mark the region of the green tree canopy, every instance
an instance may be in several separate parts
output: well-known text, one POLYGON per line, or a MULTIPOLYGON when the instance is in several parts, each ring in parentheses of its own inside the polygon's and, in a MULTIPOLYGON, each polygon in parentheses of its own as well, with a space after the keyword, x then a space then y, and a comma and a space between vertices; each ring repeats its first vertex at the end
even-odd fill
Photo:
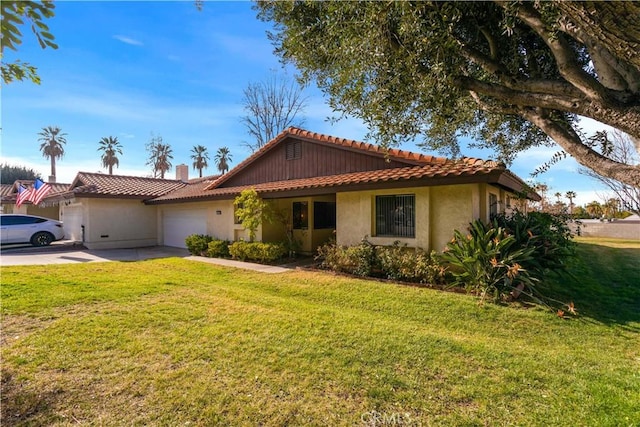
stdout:
POLYGON ((5 164, 0 165, 0 183, 5 184, 13 184, 17 180, 34 180, 37 178, 41 178, 41 174, 32 169, 28 168, 24 166, 13 166, 5 163, 5 164))
POLYGON ((577 123, 578 116, 588 117, 640 138, 640 2, 579 2, 563 1, 541 2, 408 2, 398 1, 354 2, 349 1, 301 2, 268 0, 257 2, 259 18, 275 23, 275 31, 270 34, 277 53, 301 70, 303 82, 314 80, 328 96, 331 107, 337 112, 361 118, 370 126, 371 135, 384 145, 392 145, 408 139, 424 138, 423 145, 455 156, 460 154, 459 136, 472 137, 481 146, 496 150, 501 160, 508 162, 520 151, 554 141, 578 162, 600 174, 636 186, 640 186, 640 167, 610 159, 597 141, 585 138, 577 123))
MULTIPOLYGON (((4 49, 8 48, 15 51, 22 42, 22 34, 20 27, 29 21, 32 31, 43 49, 47 47, 58 49, 58 45, 54 43, 54 38, 44 20, 54 16, 54 6, 53 1, 45 0, 40 2, 30 1, 3 0, 0 4, 2 14, 1 31, 2 39, 0 51, 0 57, 4 58, 4 49)), ((40 80, 35 67, 28 63, 17 60, 13 62, 7 62, 3 60, 1 67, 3 82, 6 84, 16 80, 20 81, 28 78, 35 83, 39 84, 40 80)))
POLYGON ((266 220, 270 221, 271 219, 269 215, 270 211, 267 203, 261 199, 255 189, 252 188, 243 190, 234 200, 235 212, 235 216, 240 220, 242 225, 248 232, 250 241, 253 242, 256 236, 257 230, 265 219, 266 220))

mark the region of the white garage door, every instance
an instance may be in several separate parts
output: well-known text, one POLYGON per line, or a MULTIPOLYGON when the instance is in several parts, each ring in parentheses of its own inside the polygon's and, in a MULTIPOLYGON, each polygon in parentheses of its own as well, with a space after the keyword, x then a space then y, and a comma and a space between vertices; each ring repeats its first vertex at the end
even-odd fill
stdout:
POLYGON ((78 242, 82 242, 83 209, 83 206, 65 206, 62 211, 61 221, 63 221, 63 227, 65 231, 65 239, 73 240, 78 242))
POLYGON ((207 213, 206 209, 201 209, 197 210, 164 211, 163 226, 164 245, 167 246, 185 248, 185 238, 192 234, 207 234, 207 213))

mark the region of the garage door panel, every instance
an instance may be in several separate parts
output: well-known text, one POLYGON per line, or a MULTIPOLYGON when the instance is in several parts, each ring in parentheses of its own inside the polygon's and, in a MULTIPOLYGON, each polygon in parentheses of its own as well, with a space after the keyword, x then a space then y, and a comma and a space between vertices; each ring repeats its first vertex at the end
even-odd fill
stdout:
POLYGON ((65 239, 73 240, 78 242, 82 242, 83 206, 68 206, 63 209, 62 221, 65 234, 65 239))
POLYGON ((185 241, 186 237, 192 234, 207 234, 207 209, 201 209, 198 210, 165 211, 163 217, 163 227, 164 245, 173 247, 186 248, 185 241))

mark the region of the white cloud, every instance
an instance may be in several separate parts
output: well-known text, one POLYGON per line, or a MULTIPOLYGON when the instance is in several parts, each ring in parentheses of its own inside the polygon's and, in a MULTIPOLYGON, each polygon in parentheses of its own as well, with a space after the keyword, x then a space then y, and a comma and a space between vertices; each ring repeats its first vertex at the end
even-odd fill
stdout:
POLYGON ((113 38, 127 44, 135 46, 143 46, 143 43, 140 41, 126 36, 120 35, 114 35, 113 38))
POLYGON ((611 132, 615 129, 590 118, 580 117, 579 126, 582 130, 587 136, 592 136, 598 131, 607 130, 605 131, 611 132))

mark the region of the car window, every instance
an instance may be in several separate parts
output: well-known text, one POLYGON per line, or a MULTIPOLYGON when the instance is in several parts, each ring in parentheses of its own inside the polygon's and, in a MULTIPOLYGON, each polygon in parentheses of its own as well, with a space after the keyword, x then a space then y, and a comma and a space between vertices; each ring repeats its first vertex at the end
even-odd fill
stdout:
POLYGON ((25 216, 18 216, 15 221, 14 224, 18 225, 33 224, 35 223, 36 218, 25 216))
POLYGON ((15 216, 7 215, 2 215, 4 216, 0 216, 0 224, 3 225, 14 225, 15 223, 15 216))
POLYGON ((3 225, 22 225, 39 223, 47 221, 46 219, 28 216, 7 215, 0 217, 1 223, 3 225))

